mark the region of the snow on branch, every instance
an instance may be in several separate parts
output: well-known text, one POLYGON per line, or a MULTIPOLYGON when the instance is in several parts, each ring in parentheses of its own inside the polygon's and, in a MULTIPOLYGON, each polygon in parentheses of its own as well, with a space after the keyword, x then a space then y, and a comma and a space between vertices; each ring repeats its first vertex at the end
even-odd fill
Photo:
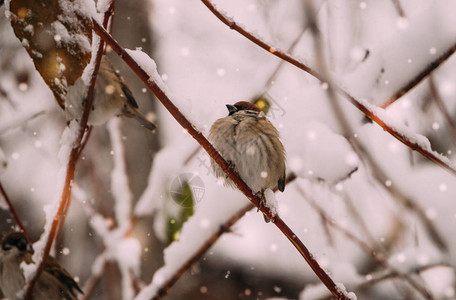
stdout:
MULTIPOLYGON (((368 117, 401 142, 451 173, 456 175, 456 166, 445 156, 437 153, 431 149, 430 144, 426 137, 413 132, 404 125, 394 123, 392 119, 387 117, 387 114, 381 109, 365 101, 357 99, 340 85, 333 83, 333 87, 336 91, 344 96, 351 103, 368 117)), ((311 68, 298 59, 284 52, 280 51, 278 47, 268 43, 245 29, 231 18, 216 8, 216 6, 209 0, 201 0, 206 7, 221 21, 231 29, 236 31, 260 47, 272 54, 288 62, 298 68, 308 73, 322 82, 327 82, 327 78, 317 71, 311 68)))
POLYGON ((113 158, 114 162, 114 167, 111 174, 111 188, 115 202, 114 210, 117 221, 119 227, 125 229, 130 227, 131 205, 132 199, 133 197, 129 185, 127 172, 124 157, 124 149, 122 143, 122 136, 120 128, 120 119, 114 118, 108 122, 107 126, 111 141, 113 158))
POLYGON ((332 222, 330 217, 327 214, 324 209, 317 204, 318 203, 317 199, 313 199, 308 193, 306 193, 302 187, 296 184, 296 189, 302 196, 319 214, 328 225, 336 230, 340 232, 349 240, 354 243, 360 248, 373 258, 378 264, 382 266, 394 275, 402 278, 406 281, 412 286, 420 293, 426 298, 430 297, 429 291, 414 279, 406 274, 403 274, 398 270, 389 262, 385 253, 380 249, 375 249, 371 247, 365 242, 361 239, 357 237, 352 233, 336 222, 332 222))
MULTIPOLYGON (((184 236, 191 236, 191 239, 182 239, 171 244, 165 251, 165 265, 157 271, 155 273, 151 283, 145 288, 141 292, 135 300, 157 298, 166 295, 169 289, 171 289, 183 274, 207 252, 224 233, 229 232, 230 228, 248 212, 255 207, 251 202, 231 214, 226 212, 226 206, 223 213, 231 216, 221 223, 210 224, 212 233, 206 231, 205 235, 201 235, 201 224, 206 224, 205 219, 200 219, 199 216, 193 216, 184 226, 184 230, 188 233, 184 236), (195 240, 194 236, 200 236, 201 239, 195 240), (190 235, 189 232, 197 232, 198 234, 190 235)), ((292 173, 286 177, 286 185, 292 182, 296 179, 296 175, 292 173)), ((273 192, 278 191, 275 188, 273 192)))
POLYGON ((84 132, 79 125, 77 121, 72 121, 63 133, 60 141, 61 147, 58 155, 61 167, 57 177, 56 188, 56 194, 54 200, 48 205, 44 207, 46 218, 46 222, 43 233, 38 241, 33 244, 34 250, 33 261, 36 263, 28 265, 25 262, 20 265, 24 270, 24 275, 26 280, 26 284, 24 288, 25 295, 25 299, 33 299, 33 288, 43 270, 45 263, 48 258, 54 239, 58 234, 57 229, 65 208, 69 204, 71 193, 71 183, 74 177, 77 152, 84 132))
MULTIPOLYGON (((129 53, 118 44, 102 26, 98 24, 96 20, 93 20, 94 26, 94 31, 104 39, 111 47, 130 67, 148 87, 155 95, 179 124, 198 142, 236 185, 239 190, 257 207, 259 208, 260 198, 254 194, 237 173, 230 170, 227 163, 204 136, 201 132, 197 130, 179 110, 164 91, 160 87, 161 83, 154 81, 155 70, 151 75, 145 71, 149 67, 143 67, 138 64, 129 53)), ((297 236, 285 223, 279 216, 273 216, 268 207, 262 206, 259 210, 271 220, 277 227, 289 240, 303 257, 315 273, 330 291, 335 296, 339 299, 348 299, 347 295, 337 287, 332 279, 321 267, 311 254, 307 248, 297 236)), ((148 65, 153 66, 156 64, 148 57, 148 65)))
MULTIPOLYGON (((62 166, 58 176, 57 191, 61 193, 53 202, 49 207, 45 207, 46 217, 46 225, 39 241, 34 244, 35 251, 33 258, 35 265, 31 265, 25 266, 24 274, 26 279, 25 292, 25 299, 33 299, 33 289, 40 275, 44 268, 45 263, 49 256, 51 248, 55 238, 59 236, 59 231, 62 227, 65 219, 65 215, 70 203, 71 195, 71 185, 74 178, 76 165, 79 157, 84 145, 83 140, 86 132, 87 124, 92 104, 96 78, 101 60, 104 42, 95 36, 92 40, 92 53, 90 61, 84 70, 86 76, 90 75, 90 79, 87 96, 84 102, 84 109, 79 123, 73 119, 65 130, 61 139, 61 148, 59 152, 59 159, 62 166)), ((105 13, 103 24, 107 23, 110 15, 111 14, 105 13)))
MULTIPOLYGON (((309 20, 314 38, 314 44, 317 64, 323 76, 327 78, 328 88, 325 90, 331 101, 331 106, 334 113, 338 120, 344 136, 349 140, 354 151, 370 166, 374 177, 381 187, 387 178, 383 170, 370 153, 366 151, 366 147, 360 139, 353 139, 354 131, 346 115, 339 102, 335 91, 331 73, 330 73, 328 65, 323 54, 322 36, 316 22, 316 12, 311 1, 307 1, 306 13, 309 20)), ((434 225, 425 215, 420 207, 395 187, 390 186, 386 189, 396 201, 407 209, 415 213, 424 225, 432 240, 441 248, 447 250, 446 243, 437 229, 434 225)), ((366 101, 365 106, 371 107, 372 112, 378 111, 383 114, 380 118, 382 120, 387 120, 390 125, 395 124, 395 128, 399 127, 401 132, 407 132, 407 137, 414 137, 413 143, 418 144, 424 149, 432 152, 431 146, 428 140, 423 136, 416 134, 402 124, 396 124, 395 118, 389 118, 385 115, 388 111, 384 111, 366 101)), ((447 164, 451 165, 449 159, 447 164)), ((441 158, 446 160, 446 157, 441 158)))
POLYGON ((127 172, 124 157, 124 149, 122 141, 122 134, 120 128, 120 118, 114 118, 108 122, 108 130, 110 135, 113 154, 114 168, 111 174, 111 187, 115 201, 115 205, 114 210, 118 225, 116 229, 100 234, 105 244, 107 253, 117 262, 122 276, 122 291, 124 299, 132 299, 135 293, 132 284, 133 280, 132 275, 139 274, 141 247, 138 240, 128 236, 131 229, 131 214, 133 197, 129 185, 127 172))

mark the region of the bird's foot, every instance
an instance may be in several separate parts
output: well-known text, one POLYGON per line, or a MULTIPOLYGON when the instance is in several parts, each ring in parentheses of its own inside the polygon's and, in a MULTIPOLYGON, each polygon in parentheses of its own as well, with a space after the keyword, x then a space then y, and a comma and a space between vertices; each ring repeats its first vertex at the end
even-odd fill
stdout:
POLYGON ((232 170, 233 172, 235 168, 235 164, 230 160, 228 162, 227 160, 228 166, 228 174, 232 172, 232 170))
POLYGON ((260 191, 254 195, 258 197, 259 198, 260 198, 259 204, 257 209, 257 213, 264 205, 266 200, 265 199, 264 192, 262 191, 260 191))

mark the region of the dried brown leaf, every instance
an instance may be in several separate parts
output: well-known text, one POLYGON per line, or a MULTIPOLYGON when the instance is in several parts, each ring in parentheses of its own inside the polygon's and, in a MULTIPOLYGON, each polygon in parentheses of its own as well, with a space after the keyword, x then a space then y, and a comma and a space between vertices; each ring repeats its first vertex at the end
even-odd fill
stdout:
POLYGON ((89 62, 91 57, 92 23, 90 18, 83 8, 83 3, 78 0, 12 0, 10 4, 11 23, 16 35, 33 60, 36 68, 54 94, 59 105, 63 108, 67 89, 81 76, 84 69, 89 62))

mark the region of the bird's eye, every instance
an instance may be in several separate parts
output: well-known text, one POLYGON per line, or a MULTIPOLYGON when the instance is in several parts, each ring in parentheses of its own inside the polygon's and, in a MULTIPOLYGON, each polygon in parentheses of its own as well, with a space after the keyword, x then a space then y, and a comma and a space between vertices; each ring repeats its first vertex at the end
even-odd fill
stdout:
POLYGON ((26 241, 22 239, 20 239, 17 243, 16 245, 19 250, 22 251, 26 251, 27 247, 27 241, 26 241))
POLYGON ((12 248, 10 244, 4 243, 2 246, 2 250, 7 251, 11 249, 12 248))

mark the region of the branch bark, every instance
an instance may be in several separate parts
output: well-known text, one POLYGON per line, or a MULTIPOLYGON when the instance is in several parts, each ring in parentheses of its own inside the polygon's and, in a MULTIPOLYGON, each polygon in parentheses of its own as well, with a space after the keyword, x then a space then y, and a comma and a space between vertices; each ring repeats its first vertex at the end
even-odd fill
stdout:
MULTIPOLYGON (((456 175, 456 168, 445 159, 435 153, 424 148, 416 142, 410 140, 393 126, 390 125, 376 115, 374 111, 365 104, 355 98, 341 87, 333 83, 333 88, 339 93, 343 95, 352 104, 369 118, 380 126, 394 137, 411 149, 416 151, 431 161, 435 163, 454 175, 456 175)), ((236 31, 260 47, 274 55, 284 60, 298 68, 308 73, 322 82, 328 82, 322 74, 307 66, 290 55, 277 50, 277 48, 265 42, 252 34, 217 10, 210 0, 201 0, 206 7, 221 21, 231 29, 236 31)), ((456 51, 456 44, 436 61, 436 65, 432 64, 431 67, 424 71, 415 79, 416 83, 410 84, 406 92, 416 85, 420 81, 456 51)))
MULTIPOLYGON (((29 300, 33 300, 33 290, 36 283, 43 270, 50 253, 51 248, 55 238, 59 236, 60 230, 63 226, 65 212, 68 208, 70 204, 71 194, 71 184, 74 178, 76 165, 82 148, 85 144, 83 140, 86 130, 88 120, 92 105, 96 79, 103 53, 104 41, 100 40, 96 54, 95 64, 87 94, 87 96, 83 103, 84 107, 83 113, 81 118, 76 142, 71 150, 67 167, 64 187, 62 193, 60 202, 57 213, 54 217, 46 243, 44 248, 43 255, 34 275, 28 284, 25 295, 25 299, 29 300)), ((103 25, 106 26, 111 14, 109 8, 104 17, 103 25)))
MULTIPOLYGON (((215 243, 224 233, 229 232, 230 228, 239 220, 249 211, 256 207, 251 203, 250 203, 241 209, 228 220, 223 224, 219 228, 219 230, 212 234, 202 246, 185 262, 181 266, 174 275, 165 282, 158 291, 156 296, 152 299, 159 299, 167 294, 169 290, 181 277, 188 269, 202 257, 204 253, 212 247, 215 243)), ((287 176, 286 181, 287 185, 296 179, 296 175, 292 173, 287 176)), ((278 191, 274 188, 274 192, 278 191)))
POLYGON ((392 265, 388 260, 385 254, 379 249, 375 249, 371 247, 364 241, 353 234, 341 226, 336 222, 331 221, 331 219, 326 213, 322 207, 317 204, 318 201, 314 199, 306 193, 300 186, 296 186, 297 190, 302 196, 319 214, 326 222, 325 223, 341 233, 349 240, 355 244, 374 259, 378 264, 382 266, 386 269, 394 276, 401 278, 408 283, 416 290, 426 299, 434 299, 433 297, 423 284, 422 285, 413 278, 407 274, 403 274, 392 265))
POLYGON ((28 241, 30 242, 31 240, 24 226, 11 201, 1 183, 0 181, 0 193, 3 197, 5 201, 6 202, 10 212, 14 219, 16 223, 19 227, 21 232, 23 232, 25 235, 28 241))
POLYGON ((414 78, 410 80, 408 84, 407 84, 399 90, 382 105, 382 108, 386 108, 392 104, 408 92, 415 87, 427 77, 435 70, 452 56, 456 51, 456 43, 446 51, 442 55, 432 62, 424 69, 414 78))
MULTIPOLYGON (((155 95, 180 125, 197 141, 235 184, 240 191, 257 207, 259 208, 260 198, 253 194, 251 190, 242 180, 236 172, 229 170, 227 162, 224 160, 202 133, 195 129, 193 126, 174 104, 165 93, 138 64, 110 35, 96 20, 93 20, 94 26, 94 31, 104 39, 110 46, 130 67, 155 95)), ((335 296, 339 299, 348 299, 346 295, 338 288, 330 276, 324 271, 313 257, 307 248, 292 230, 286 224, 279 216, 273 216, 268 207, 262 206, 258 209, 270 219, 295 247, 307 262, 314 272, 331 292, 335 296)))

